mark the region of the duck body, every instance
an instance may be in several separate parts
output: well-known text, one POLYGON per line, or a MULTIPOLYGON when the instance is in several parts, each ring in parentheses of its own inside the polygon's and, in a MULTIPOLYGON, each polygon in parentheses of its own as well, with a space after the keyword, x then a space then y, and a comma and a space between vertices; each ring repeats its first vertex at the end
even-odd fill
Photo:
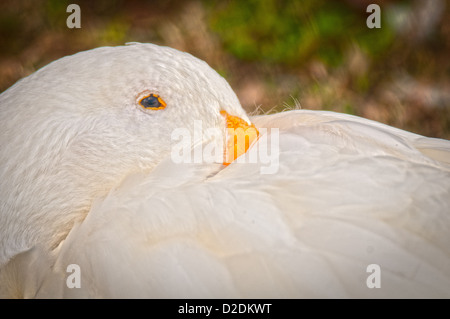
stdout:
MULTIPOLYGON (((227 166, 216 163, 175 163, 169 151, 158 153, 158 160, 148 167, 128 171, 112 181, 103 192, 94 192, 85 213, 71 219, 61 238, 53 243, 38 236, 5 261, 0 271, 0 295, 5 297, 82 298, 427 298, 450 298, 450 141, 421 136, 358 117, 330 112, 295 110, 271 115, 255 116, 250 119, 260 131, 259 140, 236 161, 227 166), (70 285, 72 280, 78 281, 79 286, 70 285)), ((214 99, 218 105, 233 105, 229 112, 245 117, 233 96, 225 98, 228 87, 222 84, 213 87, 222 90, 214 99)), ((27 232, 21 230, 2 236, 1 245, 8 245, 9 239, 27 232)), ((39 223, 39 227, 55 233, 59 230, 56 224, 39 223)), ((183 114, 193 119, 203 119, 211 115, 205 112, 183 114)), ((218 119, 206 123, 219 126, 223 124, 218 119)), ((170 100, 161 88, 157 93, 170 100)), ((4 220, 12 221, 4 216, 9 210, 2 210, 4 220)), ((70 193, 59 201, 70 200, 70 193)), ((33 182, 24 179, 20 185, 33 182)), ((129 114, 130 124, 136 120, 129 114)))

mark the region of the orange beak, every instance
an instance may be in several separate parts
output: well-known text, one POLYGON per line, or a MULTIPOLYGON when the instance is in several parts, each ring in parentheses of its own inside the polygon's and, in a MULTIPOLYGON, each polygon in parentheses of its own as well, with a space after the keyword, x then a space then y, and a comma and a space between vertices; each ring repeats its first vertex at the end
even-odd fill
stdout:
POLYGON ((240 156, 245 153, 254 142, 258 139, 259 133, 255 126, 252 124, 249 125, 246 121, 238 117, 230 115, 225 111, 219 112, 225 117, 227 126, 227 137, 223 164, 228 165, 240 156))

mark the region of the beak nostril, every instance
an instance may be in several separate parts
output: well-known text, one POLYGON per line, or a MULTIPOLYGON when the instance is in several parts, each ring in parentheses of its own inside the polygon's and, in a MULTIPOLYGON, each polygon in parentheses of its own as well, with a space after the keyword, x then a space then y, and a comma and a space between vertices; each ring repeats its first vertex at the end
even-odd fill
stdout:
POLYGON ((227 136, 226 145, 224 153, 224 160, 223 164, 228 165, 240 156, 246 152, 253 143, 258 139, 259 133, 254 124, 249 124, 244 120, 239 117, 230 115, 225 111, 219 112, 224 116, 226 120, 227 130, 227 136))

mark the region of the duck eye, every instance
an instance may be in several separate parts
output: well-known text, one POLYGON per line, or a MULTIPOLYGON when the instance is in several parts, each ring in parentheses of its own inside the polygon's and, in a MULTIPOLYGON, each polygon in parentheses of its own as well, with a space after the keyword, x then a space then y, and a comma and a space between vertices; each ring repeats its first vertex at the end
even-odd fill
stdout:
POLYGON ((139 102, 140 105, 145 109, 150 109, 155 110, 164 109, 166 106, 166 104, 159 95, 155 94, 151 94, 142 98, 139 102))

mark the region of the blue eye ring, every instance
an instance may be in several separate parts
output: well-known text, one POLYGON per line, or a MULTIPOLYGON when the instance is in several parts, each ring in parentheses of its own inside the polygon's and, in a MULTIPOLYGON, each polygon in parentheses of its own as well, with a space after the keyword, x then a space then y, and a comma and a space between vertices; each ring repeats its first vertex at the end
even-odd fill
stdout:
POLYGON ((157 94, 151 94, 147 95, 140 99, 139 103, 143 109, 147 110, 149 109, 153 110, 157 110, 164 109, 167 105, 163 99, 157 94))

